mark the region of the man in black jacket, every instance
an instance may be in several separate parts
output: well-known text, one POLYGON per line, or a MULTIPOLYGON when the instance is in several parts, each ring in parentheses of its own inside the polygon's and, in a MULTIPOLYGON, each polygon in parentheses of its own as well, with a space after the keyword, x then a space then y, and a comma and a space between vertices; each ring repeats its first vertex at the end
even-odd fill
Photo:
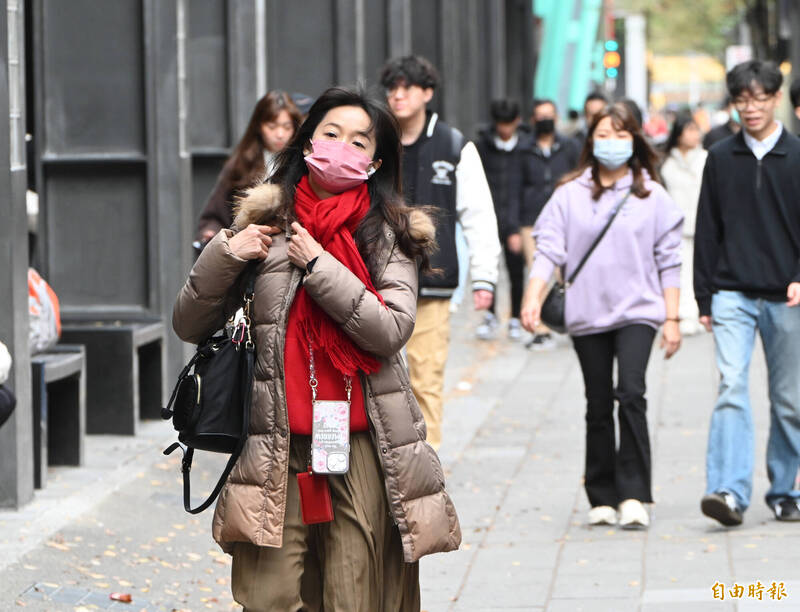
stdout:
MULTIPOLYGON (((519 105, 515 100, 499 99, 492 102, 490 106, 492 125, 480 131, 477 146, 491 191, 505 263, 510 278, 511 316, 508 326, 508 336, 512 341, 521 339, 523 333, 520 322, 521 301, 524 288, 524 274, 525 262, 522 252, 522 241, 519 224, 519 211, 522 192, 522 179, 521 156, 523 150, 529 150, 532 145, 532 136, 527 130, 519 128, 521 119, 519 105)), ((477 337, 485 340, 493 338, 498 324, 494 301, 483 322, 476 330, 477 337)))
POLYGON ((767 448, 767 464, 770 487, 765 500, 779 521, 800 521, 800 492, 794 487, 800 464, 800 308, 800 146, 800 141, 773 118, 780 99, 782 76, 777 66, 754 60, 734 67, 727 75, 727 86, 742 120, 743 131, 711 147, 704 172, 697 217, 694 260, 694 287, 702 324, 714 333, 720 377, 719 396, 712 415, 707 452, 707 491, 701 503, 702 512, 727 526, 740 524, 751 497, 754 443, 752 418, 748 389, 748 374, 756 330, 760 334, 767 361, 771 425, 767 448))
POLYGON ((455 235, 456 222, 460 222, 470 253, 470 269, 475 310, 485 310, 491 306, 498 274, 500 247, 490 191, 476 147, 457 130, 440 121, 437 114, 425 110, 439 81, 437 71, 429 61, 419 56, 408 56, 387 61, 381 72, 380 81, 386 91, 389 105, 400 126, 403 149, 403 190, 408 203, 432 206, 438 209, 436 236, 438 248, 430 263, 439 273, 422 277, 414 332, 406 345, 411 385, 426 421, 428 442, 438 451, 441 439, 444 377, 449 341, 450 298, 458 285, 459 269, 455 235))
MULTIPOLYGON (((560 179, 577 165, 579 155, 574 140, 566 137, 556 132, 555 125, 557 110, 553 100, 534 100, 532 119, 534 134, 533 146, 522 152, 522 200, 520 212, 520 222, 524 256, 529 270, 532 264, 535 250, 535 243, 533 237, 533 225, 555 189, 560 179)), ((546 349, 555 345, 548 328, 542 325, 537 330, 530 345, 535 349, 546 349)))

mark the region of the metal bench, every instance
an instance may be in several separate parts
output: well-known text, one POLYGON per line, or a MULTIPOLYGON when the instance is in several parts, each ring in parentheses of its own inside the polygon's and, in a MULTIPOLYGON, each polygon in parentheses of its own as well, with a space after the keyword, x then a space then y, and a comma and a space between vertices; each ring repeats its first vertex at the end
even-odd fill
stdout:
POLYGON ((65 323, 62 327, 62 342, 85 345, 87 360, 87 434, 112 434, 135 435, 139 419, 159 419, 163 400, 165 380, 165 325, 160 321, 149 321, 65 323))
POLYGON ((34 486, 41 489, 46 483, 47 465, 82 465, 84 456, 84 439, 86 427, 86 360, 83 346, 57 345, 48 351, 31 357, 33 434, 34 486))

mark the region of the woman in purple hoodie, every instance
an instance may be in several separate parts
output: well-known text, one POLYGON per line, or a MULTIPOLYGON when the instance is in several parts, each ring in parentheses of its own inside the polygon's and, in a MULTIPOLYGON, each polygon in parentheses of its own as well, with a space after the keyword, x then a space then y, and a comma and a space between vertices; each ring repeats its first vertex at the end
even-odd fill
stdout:
POLYGON ((622 203, 619 212, 566 293, 565 321, 583 372, 587 403, 585 486, 590 503, 589 523, 593 525, 616 524, 629 529, 645 529, 649 524, 649 515, 643 504, 652 503, 650 448, 646 417, 645 372, 657 329, 663 325, 661 345, 668 359, 680 348, 679 309, 680 250, 683 214, 656 179, 655 155, 628 109, 620 103, 606 108, 592 123, 577 170, 565 177, 541 213, 534 228, 537 250, 521 314, 523 326, 531 332, 539 322, 543 294, 556 267, 564 268, 565 278, 574 270, 607 223, 615 207, 622 203), (618 401, 619 447, 615 444, 614 401, 618 401), (618 372, 616 390, 613 381, 613 365, 616 357, 618 372))

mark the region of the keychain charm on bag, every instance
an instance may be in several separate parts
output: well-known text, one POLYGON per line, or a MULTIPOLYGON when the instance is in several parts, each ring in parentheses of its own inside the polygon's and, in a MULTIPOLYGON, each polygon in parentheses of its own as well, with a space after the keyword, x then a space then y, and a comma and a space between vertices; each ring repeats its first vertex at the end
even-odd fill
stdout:
POLYGON ((313 349, 309 346, 310 364, 310 377, 309 382, 312 392, 312 426, 311 449, 311 467, 314 473, 321 474, 341 475, 347 473, 349 466, 350 438, 350 410, 352 387, 351 377, 345 377, 345 389, 347 398, 345 401, 317 400, 317 388, 318 382, 315 375, 313 349))

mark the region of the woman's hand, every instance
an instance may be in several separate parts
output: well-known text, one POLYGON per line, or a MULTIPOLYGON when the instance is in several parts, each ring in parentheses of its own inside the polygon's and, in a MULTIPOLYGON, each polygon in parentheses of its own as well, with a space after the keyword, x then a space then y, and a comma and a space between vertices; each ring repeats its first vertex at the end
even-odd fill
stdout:
POLYGON ((531 333, 535 333, 535 329, 540 325, 540 319, 542 302, 541 297, 546 285, 545 281, 534 276, 529 282, 524 295, 521 311, 521 323, 524 329, 531 333))
POLYGON ((310 233, 297 222, 293 222, 291 227, 294 233, 289 240, 288 255, 289 260, 295 265, 305 270, 308 263, 320 255, 324 250, 320 244, 310 235, 310 233))
POLYGON ((281 231, 279 227, 251 224, 229 239, 228 243, 233 254, 242 259, 246 260, 259 259, 263 260, 267 257, 272 241, 272 235, 281 231))
POLYGON ((681 335, 679 322, 675 320, 667 320, 663 326, 660 347, 665 350, 665 359, 671 358, 679 349, 681 345, 681 335))

